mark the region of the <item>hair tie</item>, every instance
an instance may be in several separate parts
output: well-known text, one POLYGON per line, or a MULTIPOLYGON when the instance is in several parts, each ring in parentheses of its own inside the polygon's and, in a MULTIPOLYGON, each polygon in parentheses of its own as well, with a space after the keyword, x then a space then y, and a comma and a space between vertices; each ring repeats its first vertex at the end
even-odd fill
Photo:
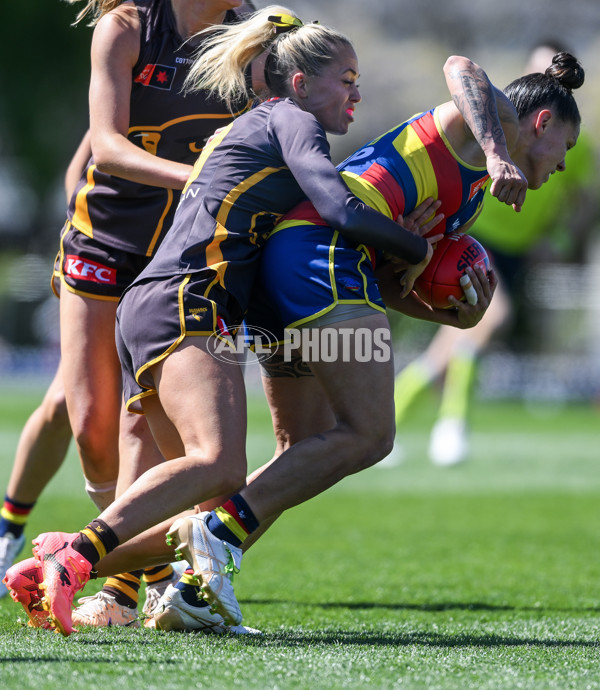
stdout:
POLYGON ((273 15, 268 17, 267 20, 273 24, 275 29, 275 33, 279 34, 298 29, 303 26, 303 22, 298 18, 294 16, 286 14, 279 15, 273 15))

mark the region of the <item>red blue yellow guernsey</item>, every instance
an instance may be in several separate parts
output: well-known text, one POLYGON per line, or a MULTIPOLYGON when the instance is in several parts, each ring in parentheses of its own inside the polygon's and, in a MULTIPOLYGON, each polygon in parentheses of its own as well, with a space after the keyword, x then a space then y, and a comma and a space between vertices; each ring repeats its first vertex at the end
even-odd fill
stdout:
MULTIPOLYGON (((394 220, 399 214, 406 215, 428 197, 441 200, 442 204, 438 212, 444 214, 444 220, 435 228, 435 232, 452 232, 477 216, 482 206, 485 188, 489 185, 489 176, 485 167, 475 167, 464 162, 453 149, 442 130, 436 108, 414 116, 361 148, 337 167, 352 192, 366 204, 394 220)), ((275 231, 298 225, 326 225, 307 200, 286 215, 275 231)))

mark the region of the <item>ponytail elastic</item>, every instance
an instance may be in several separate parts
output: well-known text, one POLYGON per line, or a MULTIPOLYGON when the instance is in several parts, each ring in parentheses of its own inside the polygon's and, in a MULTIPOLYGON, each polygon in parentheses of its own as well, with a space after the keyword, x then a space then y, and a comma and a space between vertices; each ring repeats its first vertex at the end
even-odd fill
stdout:
POLYGON ((268 16, 267 20, 273 24, 275 28, 275 33, 279 34, 295 30, 303 26, 303 22, 298 18, 294 16, 286 14, 279 15, 274 15, 268 16))

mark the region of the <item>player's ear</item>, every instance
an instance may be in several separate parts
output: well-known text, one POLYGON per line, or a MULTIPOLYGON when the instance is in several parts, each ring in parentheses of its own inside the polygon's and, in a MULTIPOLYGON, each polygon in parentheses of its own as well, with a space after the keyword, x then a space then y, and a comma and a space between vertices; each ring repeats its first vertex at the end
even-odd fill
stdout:
POLYGON ((307 81, 306 75, 302 72, 296 72, 292 77, 292 88, 294 92, 298 97, 302 98, 306 98, 308 94, 307 81))
POLYGON ((540 110, 535 118, 535 131, 538 136, 543 133, 546 129, 552 118, 552 112, 548 109, 540 110))

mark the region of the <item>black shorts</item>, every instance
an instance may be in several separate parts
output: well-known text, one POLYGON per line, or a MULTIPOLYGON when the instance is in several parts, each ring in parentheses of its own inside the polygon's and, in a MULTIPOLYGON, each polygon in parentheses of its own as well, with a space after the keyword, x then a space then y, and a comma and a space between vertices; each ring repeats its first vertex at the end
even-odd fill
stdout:
POLYGON ((141 412, 140 398, 156 394, 153 377, 149 369, 166 357, 188 336, 216 336, 220 333, 235 329, 242 322, 243 312, 229 293, 209 276, 205 279, 201 272, 161 278, 151 278, 140 281, 126 291, 117 310, 116 344, 123 371, 123 392, 128 411, 141 412))
POLYGON ((125 290, 141 272, 149 262, 150 258, 107 246, 77 230, 68 220, 61 234, 60 250, 55 263, 53 286, 55 294, 59 294, 58 282, 71 292, 90 298, 111 301, 118 301, 125 290))

